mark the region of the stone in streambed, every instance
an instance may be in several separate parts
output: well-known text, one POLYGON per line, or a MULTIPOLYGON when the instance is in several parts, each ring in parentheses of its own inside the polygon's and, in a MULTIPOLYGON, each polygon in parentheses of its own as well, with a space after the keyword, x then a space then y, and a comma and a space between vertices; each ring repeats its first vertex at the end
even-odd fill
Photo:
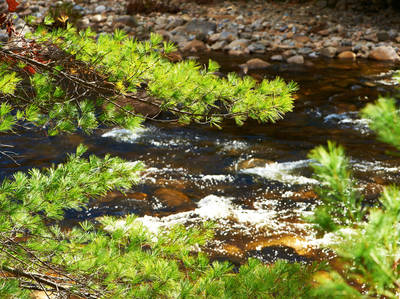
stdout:
POLYGON ((202 41, 198 40, 193 40, 189 42, 183 47, 183 51, 196 52, 203 52, 208 50, 207 46, 202 41))
POLYGON ((374 60, 383 61, 398 61, 400 58, 393 47, 389 46, 381 46, 372 50, 369 55, 369 58, 374 60))
POLYGON ((350 51, 344 51, 342 52, 338 55, 339 60, 340 59, 355 60, 356 58, 356 54, 354 52, 350 51))
POLYGON ((274 55, 270 57, 271 61, 283 61, 283 59, 282 55, 274 55))
POLYGON ((211 46, 211 50, 216 51, 221 50, 226 46, 226 42, 224 41, 218 41, 211 46))
POLYGON ((157 189, 154 193, 154 196, 170 208, 176 208, 178 207, 191 205, 193 204, 189 197, 183 193, 179 191, 174 189, 164 188, 159 188, 161 189, 157 189))
POLYGON ((264 69, 269 67, 270 65, 269 63, 263 60, 258 58, 248 60, 245 64, 241 64, 240 67, 243 69, 249 70, 264 69))
POLYGON ((300 55, 297 55, 293 56, 287 59, 287 62, 291 64, 304 64, 304 57, 300 55))
POLYGON ((323 48, 320 52, 321 56, 327 57, 330 58, 336 57, 335 56, 337 52, 337 48, 333 47, 326 47, 328 48, 323 48))
POLYGON ((185 27, 185 31, 191 33, 201 33, 205 35, 208 35, 213 33, 216 31, 216 27, 217 27, 215 22, 202 21, 198 20, 193 20, 189 22, 188 22, 185 27))

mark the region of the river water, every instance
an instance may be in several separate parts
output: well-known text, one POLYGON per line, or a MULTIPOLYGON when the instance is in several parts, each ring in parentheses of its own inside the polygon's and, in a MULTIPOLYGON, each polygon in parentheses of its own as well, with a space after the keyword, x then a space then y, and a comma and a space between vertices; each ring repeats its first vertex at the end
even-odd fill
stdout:
MULTIPOLYGON (((146 123, 143 128, 133 133, 118 129, 102 129, 90 137, 78 134, 48 138, 43 132, 25 131, 17 135, 0 135, 0 143, 13 145, 19 165, 0 156, 0 179, 4 178, 19 170, 26 171, 33 167, 44 167, 64 161, 67 153, 73 152, 79 142, 89 146, 89 152, 101 156, 109 153, 133 161, 143 161, 147 167, 142 183, 124 195, 114 192, 100 200, 93 200, 83 212, 66 211, 66 223, 72 224, 85 219, 92 219, 104 215, 122 216, 133 213, 153 232, 160 227, 179 223, 189 226, 209 220, 216 222, 216 236, 206 249, 214 259, 228 259, 235 263, 240 263, 250 256, 255 256, 268 263, 282 257, 294 261, 330 258, 331 254, 319 247, 333 240, 328 235, 321 239, 302 219, 311 213, 318 200, 312 188, 320 183, 313 179, 307 155, 310 150, 330 140, 336 141, 345 147, 361 192, 370 200, 376 199, 382 186, 392 183, 400 183, 400 158, 387 155, 391 148, 375 140, 374 135, 369 131, 366 120, 360 119, 357 112, 368 103, 374 101, 380 95, 390 95, 394 93, 396 83, 392 78, 396 65, 366 61, 313 60, 312 64, 292 66, 282 63, 273 64, 268 70, 251 74, 257 78, 273 78, 277 76, 298 82, 300 89, 296 96, 294 111, 275 124, 248 123, 242 127, 236 127, 232 122, 225 123, 223 131, 198 125, 182 126, 171 124, 146 123)), ((221 63, 221 72, 240 71, 238 66, 250 57, 233 57, 215 53, 211 57, 221 63)), ((198 57, 200 62, 206 62, 211 54, 198 57)))

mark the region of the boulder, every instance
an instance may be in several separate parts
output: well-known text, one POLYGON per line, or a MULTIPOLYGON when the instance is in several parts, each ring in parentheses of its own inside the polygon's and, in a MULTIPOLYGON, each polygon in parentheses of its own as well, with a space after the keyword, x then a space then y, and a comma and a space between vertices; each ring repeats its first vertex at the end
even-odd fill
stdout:
POLYGON ((389 46, 381 46, 372 50, 369 55, 369 58, 374 60, 383 61, 398 61, 400 58, 393 47, 389 46))
POLYGON ((291 64, 304 64, 304 57, 300 55, 297 55, 293 56, 287 59, 287 62, 291 64))
POLYGON ((356 58, 356 54, 354 52, 350 51, 345 51, 341 52, 338 56, 339 59, 348 59, 355 60, 356 58))

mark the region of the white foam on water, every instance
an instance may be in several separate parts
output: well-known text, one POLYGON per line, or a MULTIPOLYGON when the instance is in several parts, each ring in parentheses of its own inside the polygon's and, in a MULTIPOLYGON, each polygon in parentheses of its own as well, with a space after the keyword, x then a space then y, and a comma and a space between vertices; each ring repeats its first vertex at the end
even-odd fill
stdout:
POLYGON ((374 172, 395 173, 399 173, 400 169, 400 167, 386 165, 382 162, 378 161, 372 161, 374 162, 369 161, 365 161, 351 160, 350 162, 355 169, 362 172, 374 172))
POLYGON ((242 173, 253 174, 273 180, 279 181, 283 183, 292 184, 298 184, 302 185, 307 184, 318 184, 319 182, 314 179, 299 175, 293 174, 293 171, 299 169, 308 167, 311 160, 301 160, 297 161, 278 163, 277 162, 271 163, 266 163, 264 167, 257 167, 246 169, 241 170, 242 173))
POLYGON ((157 233, 161 227, 170 227, 177 224, 182 224, 189 226, 201 223, 208 220, 215 221, 217 226, 217 230, 222 234, 231 235, 241 234, 251 236, 256 232, 262 230, 271 235, 275 235, 285 233, 294 233, 300 230, 306 231, 311 225, 302 222, 296 223, 289 223, 282 221, 284 215, 272 209, 264 209, 260 206, 253 209, 247 209, 233 203, 231 198, 224 197, 213 195, 209 195, 200 200, 197 204, 197 208, 191 211, 182 212, 163 217, 147 216, 140 217, 135 221, 139 221, 153 233, 157 233))
POLYGON ((358 112, 345 112, 343 113, 336 113, 330 114, 324 117, 324 122, 327 123, 337 123, 339 127, 350 128, 352 128, 358 131, 363 134, 367 134, 370 133, 369 125, 370 121, 371 120, 361 118, 360 120, 358 112))
POLYGON ((222 143, 221 142, 217 140, 216 144, 222 144, 222 148, 221 151, 224 152, 228 152, 240 150, 244 150, 248 148, 249 146, 248 142, 236 140, 232 140, 222 143))
POLYGON ((106 138, 112 138, 120 142, 134 143, 137 139, 143 135, 143 133, 147 131, 149 129, 142 128, 138 128, 134 130, 123 129, 119 128, 115 128, 110 131, 103 134, 101 137, 106 138))
POLYGON ((206 183, 208 183, 212 185, 215 185, 219 183, 233 182, 234 178, 232 175, 204 175, 200 177, 200 180, 206 183))

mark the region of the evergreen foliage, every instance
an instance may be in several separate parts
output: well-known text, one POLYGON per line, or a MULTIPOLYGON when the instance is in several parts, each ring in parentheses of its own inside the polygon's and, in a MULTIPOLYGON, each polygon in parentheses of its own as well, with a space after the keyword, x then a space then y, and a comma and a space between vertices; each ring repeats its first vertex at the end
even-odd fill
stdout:
MULTIPOLYGON (((17 173, 0 185, 0 269, 3 274, 0 279, 0 297, 29 298, 29 289, 88 298, 266 298, 309 297, 313 272, 319 270, 317 266, 279 262, 269 268, 256 260, 250 260, 236 272, 229 263, 212 262, 199 250, 213 235, 211 222, 189 229, 179 226, 161 230, 158 234, 149 233, 131 214, 122 220, 110 217, 99 218, 91 222, 83 222, 71 229, 59 227, 67 209, 83 209, 88 201, 103 196, 110 190, 128 191, 140 179, 141 164, 107 156, 102 159, 93 156, 87 157, 85 146, 79 146, 75 155, 70 155, 65 163, 42 170, 32 169, 27 174, 17 173)), ((48 17, 33 35, 20 39, 19 48, 0 47, 0 93, 3 98, 0 108, 0 132, 11 132, 19 125, 32 124, 47 131, 49 135, 73 132, 78 128, 89 134, 100 126, 117 125, 132 129, 138 127, 144 119, 155 119, 136 111, 135 104, 144 103, 169 113, 163 120, 176 119, 183 123, 196 122, 220 126, 223 119, 232 118, 238 125, 250 118, 261 122, 274 121, 292 109, 292 93, 297 89, 294 83, 286 84, 280 79, 258 83, 249 77, 241 78, 234 74, 222 79, 214 74, 219 66, 211 60, 206 70, 191 60, 173 64, 167 58, 167 54, 175 49, 172 44, 162 43, 160 36, 152 35, 150 41, 139 42, 127 37, 125 33, 117 30, 113 35, 96 35, 91 31, 78 32, 71 26, 48 31, 53 19, 48 17), (118 100, 122 97, 126 100, 122 103, 118 100)))
MULTIPOLYGON (((368 208, 361 197, 356 191, 357 182, 353 179, 349 167, 348 160, 345 156, 343 148, 332 143, 328 143, 327 149, 319 147, 312 151, 310 157, 317 161, 313 166, 317 177, 324 185, 318 190, 324 204, 317 209, 312 220, 319 228, 328 231, 337 231, 342 240, 332 247, 340 258, 343 268, 339 271, 332 270, 329 276, 321 279, 319 287, 314 290, 314 295, 321 298, 398 298, 400 294, 400 189, 396 186, 385 187, 379 200, 374 206, 368 208)), ((370 126, 377 134, 379 139, 400 149, 399 113, 393 99, 380 98, 376 103, 367 105, 362 112, 363 116, 370 120, 370 126)))

